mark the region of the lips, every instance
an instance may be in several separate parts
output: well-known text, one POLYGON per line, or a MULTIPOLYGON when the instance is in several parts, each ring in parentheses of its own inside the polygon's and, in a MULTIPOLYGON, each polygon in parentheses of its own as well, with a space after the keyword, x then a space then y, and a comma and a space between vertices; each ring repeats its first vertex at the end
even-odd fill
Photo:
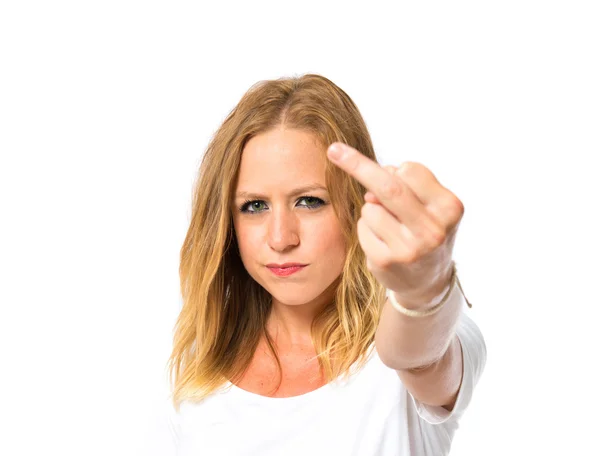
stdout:
POLYGON ((298 265, 296 262, 296 266, 280 267, 282 268, 268 266, 268 268, 271 272, 277 276, 282 277, 287 277, 292 275, 298 272, 299 271, 303 270, 306 265, 298 265))
POLYGON ((265 265, 270 268, 275 268, 282 269, 292 267, 299 267, 306 266, 306 264, 289 262, 291 263, 288 263, 278 264, 272 263, 265 265))

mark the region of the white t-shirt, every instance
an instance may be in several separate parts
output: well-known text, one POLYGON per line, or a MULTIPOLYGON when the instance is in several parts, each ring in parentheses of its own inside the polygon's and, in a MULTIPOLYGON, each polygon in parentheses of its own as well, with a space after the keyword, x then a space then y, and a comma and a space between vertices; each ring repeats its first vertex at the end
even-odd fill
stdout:
POLYGON ((472 319, 465 314, 469 310, 462 294, 455 287, 449 298, 463 300, 463 310, 456 329, 463 351, 463 378, 455 406, 451 413, 443 408, 420 403, 405 388, 395 370, 384 365, 373 345, 366 365, 344 382, 331 382, 315 390, 299 396, 280 398, 268 397, 249 392, 229 383, 200 403, 183 402, 178 414, 168 398, 160 423, 153 431, 146 445, 149 449, 143 454, 161 456, 351 456, 404 456, 447 455, 460 418, 470 402, 475 387, 485 366, 487 352, 482 333, 472 319))

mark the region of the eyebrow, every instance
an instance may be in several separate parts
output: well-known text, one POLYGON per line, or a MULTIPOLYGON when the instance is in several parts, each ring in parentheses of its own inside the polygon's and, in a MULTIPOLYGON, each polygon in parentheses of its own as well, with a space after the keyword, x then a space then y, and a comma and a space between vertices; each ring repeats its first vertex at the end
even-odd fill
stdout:
MULTIPOLYGON (((293 190, 287 195, 288 197, 295 196, 299 194, 308 192, 316 190, 323 190, 327 191, 327 188, 319 184, 311 184, 305 186, 299 187, 293 190)), ((267 198, 266 195, 250 192, 245 191, 241 191, 236 193, 236 197, 239 198, 263 199, 267 198)))

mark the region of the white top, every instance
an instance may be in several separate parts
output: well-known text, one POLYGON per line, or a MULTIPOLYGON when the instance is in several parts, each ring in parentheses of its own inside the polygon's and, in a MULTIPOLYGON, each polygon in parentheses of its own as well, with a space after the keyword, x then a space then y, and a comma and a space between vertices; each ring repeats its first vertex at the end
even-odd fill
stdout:
POLYGON ((162 417, 145 444, 148 449, 142 454, 155 456, 300 456, 404 456, 447 455, 460 418, 470 402, 474 389, 485 365, 487 352, 482 333, 471 318, 466 315, 469 310, 463 296, 456 285, 449 298, 463 300, 463 310, 456 329, 463 351, 464 368, 462 384, 452 413, 441 407, 425 405, 416 400, 405 388, 396 372, 382 363, 373 344, 367 364, 343 383, 338 379, 304 395, 282 398, 265 397, 242 389, 229 382, 218 391, 198 404, 184 401, 178 414, 167 398, 162 417))

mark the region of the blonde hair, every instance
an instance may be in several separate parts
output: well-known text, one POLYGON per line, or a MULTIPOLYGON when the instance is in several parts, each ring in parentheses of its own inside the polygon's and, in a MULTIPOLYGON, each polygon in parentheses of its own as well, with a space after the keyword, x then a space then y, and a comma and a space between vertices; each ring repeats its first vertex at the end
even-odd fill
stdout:
MULTIPOLYGON (((281 365, 265 327, 271 304, 271 295, 249 275, 242 264, 234 230, 231 209, 243 149, 248 140, 254 136, 279 126, 311 132, 321 142, 324 155, 328 144, 339 141, 350 145, 372 160, 376 161, 371 139, 359 110, 347 94, 330 80, 318 74, 306 74, 301 76, 259 81, 249 89, 212 137, 203 157, 194 189, 191 220, 180 254, 180 281, 183 306, 175 324, 172 351, 168 363, 173 405, 178 409, 182 401, 200 401, 218 389, 230 379, 234 382, 241 377, 250 364, 261 336, 265 337, 281 371, 281 365)), ((334 305, 327 306, 312 322, 311 334, 320 367, 328 382, 339 378, 347 378, 353 365, 360 369, 366 361, 369 349, 373 343, 382 305, 385 299, 385 290, 366 267, 366 258, 359 243, 356 229, 366 190, 359 182, 326 160, 326 181, 332 205, 341 224, 347 249, 343 270, 335 292, 334 305)))

